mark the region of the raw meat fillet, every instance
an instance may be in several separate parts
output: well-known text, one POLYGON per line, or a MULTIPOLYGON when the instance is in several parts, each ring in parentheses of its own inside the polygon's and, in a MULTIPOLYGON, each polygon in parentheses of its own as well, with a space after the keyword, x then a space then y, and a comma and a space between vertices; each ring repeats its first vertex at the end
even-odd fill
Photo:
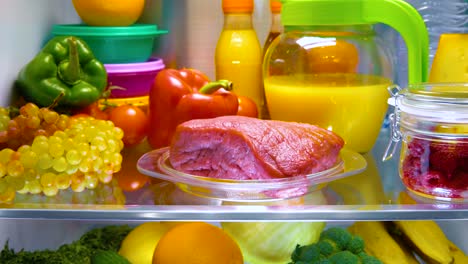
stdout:
POLYGON ((197 119, 185 122, 177 127, 170 149, 170 163, 175 169, 190 174, 215 178, 242 180, 280 178, 311 174, 331 168, 336 162, 340 151, 344 144, 343 139, 331 131, 309 124, 259 119, 239 116, 224 116, 210 119, 197 119))

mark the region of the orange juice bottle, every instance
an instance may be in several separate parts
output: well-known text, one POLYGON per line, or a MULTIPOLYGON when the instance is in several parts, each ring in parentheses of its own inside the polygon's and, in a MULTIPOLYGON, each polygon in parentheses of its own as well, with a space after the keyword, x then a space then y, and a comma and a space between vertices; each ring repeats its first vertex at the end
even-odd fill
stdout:
POLYGON ((263 48, 263 56, 265 55, 266 51, 270 45, 272 41, 284 31, 283 29, 283 25, 281 23, 281 4, 280 0, 270 0, 271 19, 271 23, 270 30, 264 45, 263 48))
MULTIPOLYGON (((266 53, 266 52, 273 41, 284 31, 281 22, 281 4, 280 0, 270 0, 271 22, 270 29, 263 47, 262 62, 264 58, 266 53)), ((264 111, 262 117, 264 119, 271 119, 270 114, 268 108, 268 103, 265 96, 264 101, 265 106, 262 110, 264 111)), ((262 82, 263 90, 264 88, 263 84, 262 82)))
POLYGON ((224 15, 224 26, 218 41, 215 54, 216 79, 226 79, 232 81, 233 85, 233 90, 236 94, 248 97, 256 102, 261 119, 265 107, 264 102, 264 95, 262 85, 262 52, 260 44, 252 23, 252 14, 254 6, 253 0, 223 0, 222 4, 224 15))

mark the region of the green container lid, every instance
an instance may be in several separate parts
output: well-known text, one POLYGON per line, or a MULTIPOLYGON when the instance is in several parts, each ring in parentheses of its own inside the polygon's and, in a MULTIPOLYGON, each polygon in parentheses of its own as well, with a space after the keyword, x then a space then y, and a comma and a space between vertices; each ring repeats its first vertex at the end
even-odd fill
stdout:
POLYGON ((284 26, 320 26, 351 25, 385 23, 401 34, 408 48, 408 71, 410 83, 427 82, 428 72, 429 44, 428 32, 423 19, 417 10, 404 0, 281 0, 282 6, 281 17, 284 26))
POLYGON ((121 27, 106 27, 88 26, 84 24, 64 24, 60 25, 54 25, 52 31, 52 35, 68 35, 92 37, 129 37, 148 36, 152 36, 169 33, 167 30, 159 30, 157 25, 149 24, 135 24, 131 26, 121 27))

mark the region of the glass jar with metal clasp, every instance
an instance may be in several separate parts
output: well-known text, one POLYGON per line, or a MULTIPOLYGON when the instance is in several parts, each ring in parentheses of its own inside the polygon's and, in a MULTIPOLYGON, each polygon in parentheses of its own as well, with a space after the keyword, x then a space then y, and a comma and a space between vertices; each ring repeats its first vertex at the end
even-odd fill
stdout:
POLYGON ((403 89, 397 86, 389 88, 392 98, 389 99, 389 104, 394 106, 394 112, 390 115, 391 127, 391 138, 384 155, 383 160, 392 159, 401 141, 401 150, 399 164, 399 176, 408 190, 419 197, 452 202, 468 203, 468 83, 425 83, 411 85, 407 88, 403 89))

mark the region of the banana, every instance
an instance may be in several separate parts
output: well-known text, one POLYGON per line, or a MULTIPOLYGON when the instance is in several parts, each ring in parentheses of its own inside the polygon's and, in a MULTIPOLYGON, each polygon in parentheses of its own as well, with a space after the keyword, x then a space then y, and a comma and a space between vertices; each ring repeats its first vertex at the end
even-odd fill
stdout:
POLYGON ((454 260, 453 264, 463 264, 468 263, 468 256, 452 242, 450 240, 449 243, 449 248, 454 260))
POLYGON ((387 231, 383 222, 356 222, 348 228, 350 232, 361 237, 365 243, 365 249, 366 253, 375 257, 382 261, 385 264, 415 264, 419 263, 415 258, 411 251, 396 242, 393 238, 387 231))
POLYGON ((423 259, 428 263, 441 264, 452 264, 454 259, 450 250, 450 243, 445 235, 436 222, 432 221, 393 221, 395 230, 392 230, 391 233, 398 235, 423 259))

